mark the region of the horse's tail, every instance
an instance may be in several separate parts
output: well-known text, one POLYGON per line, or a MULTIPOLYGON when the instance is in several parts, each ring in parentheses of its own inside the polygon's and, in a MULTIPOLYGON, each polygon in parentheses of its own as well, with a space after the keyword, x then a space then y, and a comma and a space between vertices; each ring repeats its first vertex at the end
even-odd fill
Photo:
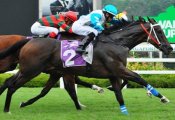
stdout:
POLYGON ((0 52, 0 59, 2 59, 10 55, 16 53, 14 52, 18 52, 16 51, 20 49, 29 41, 29 39, 25 39, 17 42, 13 45, 1 51, 0 52))

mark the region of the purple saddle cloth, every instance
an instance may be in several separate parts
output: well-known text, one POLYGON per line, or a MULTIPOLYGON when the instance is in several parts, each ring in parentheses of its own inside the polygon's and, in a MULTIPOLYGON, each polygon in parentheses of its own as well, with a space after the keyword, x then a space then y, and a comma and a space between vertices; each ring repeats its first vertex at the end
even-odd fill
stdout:
POLYGON ((76 40, 62 40, 61 43, 61 59, 63 63, 63 67, 67 67, 80 66, 86 66, 86 62, 80 54, 76 53, 76 51, 75 51, 79 45, 80 43, 80 41, 76 40))

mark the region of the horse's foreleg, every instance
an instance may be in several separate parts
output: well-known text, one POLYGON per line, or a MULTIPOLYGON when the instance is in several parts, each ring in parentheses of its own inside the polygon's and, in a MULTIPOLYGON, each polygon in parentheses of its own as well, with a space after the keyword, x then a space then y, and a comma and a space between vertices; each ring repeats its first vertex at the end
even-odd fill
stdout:
POLYGON ((38 100, 39 99, 45 96, 56 83, 59 79, 59 78, 62 76, 57 74, 57 73, 54 73, 50 74, 50 77, 45 86, 41 92, 40 94, 33 98, 28 100, 27 102, 22 102, 20 106, 21 108, 32 104, 38 100))
POLYGON ((12 85, 14 81, 15 83, 15 79, 16 75, 15 75, 11 76, 11 77, 6 79, 2 86, 0 88, 0 95, 4 92, 7 87, 8 89, 8 87, 11 83, 12 85))
POLYGON ((75 82, 74 75, 65 75, 63 76, 64 84, 66 90, 69 94, 72 100, 73 100, 77 110, 81 110, 81 107, 79 102, 77 96, 75 88, 75 82))
POLYGON ((136 73, 131 71, 126 68, 122 68, 124 69, 121 69, 121 76, 120 77, 124 79, 131 80, 129 81, 135 82, 143 86, 149 91, 152 92, 150 93, 159 98, 160 98, 161 102, 166 103, 170 101, 166 98, 166 97, 162 95, 153 87, 149 84, 142 78, 141 77, 141 76, 136 73))
POLYGON ((13 84, 15 84, 15 82, 19 76, 19 73, 16 74, 6 80, 4 84, 3 84, 0 89, 1 95, 5 89, 8 88, 7 95, 6 94, 6 99, 4 108, 4 112, 9 112, 11 100, 13 93, 17 90, 14 89, 13 84))
POLYGON ((4 112, 11 112, 9 111, 10 107, 11 101, 12 96, 15 91, 16 90, 12 88, 8 88, 7 95, 6 96, 6 100, 4 108, 4 112))
POLYGON ((102 88, 96 85, 91 84, 81 80, 80 79, 78 76, 75 76, 75 83, 86 87, 90 88, 94 90, 97 90, 99 94, 100 93, 103 93, 104 91, 102 88))
POLYGON ((119 80, 121 80, 115 77, 111 77, 110 80, 111 83, 114 90, 114 91, 116 98, 120 105, 120 109, 123 114, 127 115, 128 113, 128 112, 125 106, 122 93, 121 91, 120 82, 119 80))
POLYGON ((14 77, 14 79, 12 83, 10 85, 9 83, 7 94, 4 108, 4 112, 9 112, 10 108, 11 99, 13 94, 14 94, 17 89, 18 89, 28 81, 30 80, 30 77, 24 77, 19 71, 14 77))
MULTIPOLYGON (((125 85, 129 84, 128 83, 128 80, 124 80, 124 81, 121 85, 121 89, 123 89, 125 85)), ((112 86, 113 85, 111 85, 106 88, 112 91, 114 91, 113 87, 112 86)), ((150 91, 147 91, 147 95, 150 97, 152 97, 152 95, 150 91)))
POLYGON ((22 72, 19 70, 17 74, 16 75, 16 76, 13 81, 12 84, 11 84, 8 86, 9 90, 8 88, 8 93, 6 99, 5 105, 4 108, 4 112, 8 112, 10 107, 11 97, 15 91, 25 84, 25 83, 29 81, 33 78, 41 73, 42 67, 38 67, 37 66, 38 70, 34 69, 35 70, 31 70, 29 71, 25 70, 22 72), (28 74, 25 74, 26 73, 28 74))

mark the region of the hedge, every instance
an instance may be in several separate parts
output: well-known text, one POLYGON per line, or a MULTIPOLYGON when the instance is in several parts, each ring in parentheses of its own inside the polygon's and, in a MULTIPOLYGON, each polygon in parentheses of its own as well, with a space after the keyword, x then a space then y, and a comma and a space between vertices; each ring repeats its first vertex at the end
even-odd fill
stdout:
MULTIPOLYGON (((175 88, 175 75, 141 75, 142 77, 143 78, 153 86, 159 88, 175 88)), ((26 87, 43 87, 46 83, 49 77, 49 75, 45 74, 40 74, 39 76, 30 81, 23 86, 26 87)), ((84 81, 89 82, 89 83, 98 85, 102 87, 106 87, 110 85, 110 82, 106 79, 99 79, 93 78, 79 77, 84 81)), ((3 82, 4 82, 6 78, 8 78, 13 75, 11 74, 0 74, 0 84, 1 86, 3 82)), ((137 84, 138 83, 129 82, 128 85, 129 88, 134 88, 143 87, 137 84)), ((59 86, 59 81, 55 86, 55 87, 59 86)))
MULTIPOLYGON (((45 74, 40 74, 40 75, 28 82, 23 86, 26 87, 43 87, 46 83, 49 77, 49 75, 45 74)), ((6 78, 8 78, 14 74, 10 74, 4 73, 5 74, 0 74, 0 85, 2 85, 6 78)), ((58 84, 54 85, 57 86, 58 86, 58 84)))

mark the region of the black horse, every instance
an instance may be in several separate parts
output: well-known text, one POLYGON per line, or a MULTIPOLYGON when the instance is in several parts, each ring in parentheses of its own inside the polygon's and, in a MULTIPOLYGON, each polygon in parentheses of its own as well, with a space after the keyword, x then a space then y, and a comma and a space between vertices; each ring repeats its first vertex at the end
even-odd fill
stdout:
MULTIPOLYGON (((100 34, 98 42, 94 50, 94 59, 89 71, 87 71, 86 67, 77 67, 63 68, 61 59, 60 58, 60 42, 52 39, 44 38, 40 38, 34 39, 29 42, 23 46, 20 52, 19 60, 20 68, 19 72, 11 78, 13 82, 8 85, 8 89, 6 101, 4 109, 4 112, 8 112, 10 107, 11 98, 14 92, 24 84, 28 81, 35 77, 42 72, 45 72, 51 75, 49 80, 52 84, 59 79, 63 75, 78 75, 91 77, 104 78, 109 78, 115 93, 117 99, 120 105, 121 111, 122 113, 127 114, 127 110, 125 106, 121 91, 120 84, 120 79, 122 79, 135 82, 145 87, 155 96, 160 98, 162 102, 168 102, 167 98, 163 96, 151 86, 140 76, 132 71, 126 68, 127 58, 129 50, 130 50, 137 45, 143 42, 146 42, 146 38, 148 38, 150 43, 160 50, 165 54, 169 54, 172 50, 172 48, 168 42, 161 28, 154 19, 149 19, 149 22, 145 22, 145 21, 141 19, 131 24, 124 28, 124 30, 120 30, 114 31, 109 35, 100 34)), ((78 103, 76 94, 72 88, 75 86, 71 84, 67 85, 71 88, 72 95, 77 109, 82 109, 78 103)), ((20 48, 16 48, 17 51, 20 48)))

